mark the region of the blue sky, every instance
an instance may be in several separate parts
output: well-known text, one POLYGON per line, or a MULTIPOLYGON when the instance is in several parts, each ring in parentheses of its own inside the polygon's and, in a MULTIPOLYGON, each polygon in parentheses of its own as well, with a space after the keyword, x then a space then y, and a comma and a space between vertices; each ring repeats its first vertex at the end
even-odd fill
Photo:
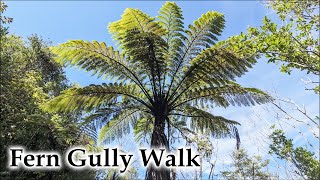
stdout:
MULTIPOLYGON (((95 1, 91 2, 87 1, 39 1, 31 2, 15 1, 6 2, 8 6, 6 16, 14 18, 13 22, 10 26, 10 32, 25 37, 35 33, 41 36, 46 40, 51 40, 53 45, 65 42, 72 39, 76 39, 104 41, 109 45, 116 45, 107 30, 108 23, 119 19, 125 8, 131 7, 140 9, 152 16, 156 15, 163 2, 159 1, 150 2, 146 1, 118 2, 112 1, 95 1)), ((222 40, 245 31, 250 26, 257 27, 261 24, 262 18, 266 15, 275 19, 276 15, 272 10, 268 9, 259 1, 191 1, 187 2, 178 0, 177 4, 182 8, 186 26, 192 22, 204 13, 211 10, 220 12, 226 15, 226 26, 225 30, 220 38, 222 40)), ((319 114, 318 105, 319 99, 313 92, 305 91, 305 87, 301 79, 305 79, 309 77, 315 79, 315 77, 299 71, 293 71, 291 76, 286 75, 279 72, 279 65, 273 64, 268 64, 265 59, 260 59, 258 63, 245 75, 238 79, 239 83, 245 86, 259 88, 268 92, 276 91, 281 97, 289 97, 295 101, 298 105, 305 105, 309 113, 313 116, 319 114)), ((265 111, 266 106, 250 107, 248 107, 221 109, 222 108, 212 109, 213 113, 225 116, 230 119, 238 120, 243 125, 238 129, 242 135, 242 146, 254 153, 263 154, 258 147, 249 147, 255 145, 250 137, 260 131, 268 130, 270 126, 276 120, 265 111), (259 118, 255 117, 258 113, 262 116, 259 118)), ((90 84, 98 84, 104 81, 89 76, 88 73, 71 68, 67 68, 66 73, 69 80, 74 83, 77 83, 83 86, 90 84)), ((222 148, 226 155, 230 154, 234 146, 234 140, 225 140, 221 143, 220 151, 222 148)), ((296 134, 292 128, 288 127, 287 132, 294 138, 296 134)), ((221 163, 229 163, 227 156, 221 163)), ((308 132, 307 127, 301 127, 302 131, 308 132)), ((305 142, 300 139, 297 143, 303 144, 305 142)))

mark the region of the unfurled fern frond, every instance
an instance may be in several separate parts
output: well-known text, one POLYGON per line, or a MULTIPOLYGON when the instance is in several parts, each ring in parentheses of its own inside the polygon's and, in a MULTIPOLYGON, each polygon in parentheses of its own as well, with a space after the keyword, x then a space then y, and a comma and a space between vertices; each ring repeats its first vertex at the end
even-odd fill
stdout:
POLYGON ((103 108, 99 108, 88 115, 84 117, 84 121, 81 124, 82 129, 91 137, 98 143, 98 135, 99 137, 98 131, 103 127, 112 119, 116 116, 118 116, 122 111, 126 111, 130 110, 131 111, 136 110, 140 112, 139 114, 147 114, 149 109, 144 109, 146 108, 142 105, 136 104, 130 101, 121 102, 121 103, 109 104, 103 108))
POLYGON ((57 54, 56 61, 64 65, 69 66, 76 66, 87 71, 91 71, 93 75, 98 74, 98 78, 104 75, 106 77, 117 77, 121 79, 127 78, 128 79, 133 79, 131 76, 134 71, 129 68, 125 63, 124 58, 119 52, 113 49, 113 47, 108 47, 104 42, 100 43, 96 41, 91 42, 80 40, 72 40, 67 42, 51 48, 54 53, 57 54))
POLYGON ((183 17, 181 8, 174 2, 166 2, 161 8, 157 17, 157 19, 159 23, 166 31, 165 35, 163 37, 166 42, 168 46, 168 50, 167 59, 171 61, 170 62, 169 66, 173 66, 172 65, 173 58, 176 58, 180 48, 181 48, 182 42, 181 38, 184 37, 183 32, 184 32, 183 27, 183 17))
POLYGON ((137 85, 129 85, 113 83, 109 84, 96 85, 92 85, 82 88, 76 87, 70 88, 67 90, 63 91, 61 95, 50 101, 48 103, 44 108, 48 111, 54 111, 67 112, 77 110, 81 110, 90 111, 94 109, 103 107, 104 104, 112 104, 119 101, 118 97, 120 96, 130 98, 132 101, 143 104, 146 106, 150 106, 142 100, 143 94, 139 93, 137 85))
POLYGON ((222 31, 224 27, 224 18, 223 14, 216 12, 211 11, 202 15, 198 20, 194 21, 194 25, 189 25, 189 29, 185 32, 187 36, 183 40, 183 44, 184 44, 175 60, 177 60, 173 64, 174 67, 170 68, 172 70, 171 74, 172 78, 171 83, 169 88, 170 90, 172 85, 177 86, 178 80, 182 77, 180 70, 186 65, 188 65, 188 62, 192 59, 203 49, 212 46, 217 40, 217 36, 219 36, 222 31))
POLYGON ((216 79, 220 84, 224 84, 228 80, 233 80, 237 77, 239 77, 249 70, 256 61, 255 61, 254 57, 247 56, 245 57, 240 57, 232 51, 229 51, 220 47, 213 47, 205 50, 198 55, 194 59, 190 61, 190 67, 185 67, 184 72, 189 81, 185 83, 185 84, 191 81, 189 79, 203 79, 208 80, 212 78, 216 79))
POLYGON ((189 25, 188 30, 186 30, 187 38, 185 41, 186 47, 185 51, 186 55, 182 54, 184 57, 185 55, 186 60, 190 60, 195 55, 200 52, 201 49, 207 48, 215 44, 215 43, 218 39, 217 36, 220 36, 222 31, 224 28, 224 22, 225 24, 224 16, 223 14, 213 11, 209 11, 201 16, 200 18, 194 21, 193 25, 189 25))
POLYGON ((140 110, 138 109, 131 109, 133 110, 126 109, 114 115, 112 119, 108 121, 104 127, 102 127, 99 133, 99 137, 98 142, 109 143, 110 143, 116 138, 120 138, 124 136, 125 134, 129 134, 130 133, 130 129, 136 124, 137 118, 138 115, 140 110))
POLYGON ((183 32, 183 17, 181 8, 174 2, 166 2, 161 8, 157 17, 157 19, 162 28, 166 30, 166 32, 164 36, 164 38, 171 46, 170 42, 171 42, 178 37, 180 37, 182 36, 181 32, 183 32))
POLYGON ((96 41, 91 42, 80 40, 72 40, 50 49, 56 54, 57 54, 56 61, 64 65, 76 66, 87 71, 91 71, 93 75, 97 74, 99 77, 103 76, 103 78, 113 78, 119 81, 126 81, 128 80, 137 84, 146 96, 149 96, 149 91, 148 93, 143 83, 143 78, 139 74, 135 73, 134 69, 128 65, 123 55, 122 55, 112 47, 108 47, 104 42, 100 43, 96 41))
POLYGON ((141 11, 137 9, 127 8, 124 12, 120 20, 110 23, 108 27, 110 33, 112 34, 114 39, 118 41, 121 46, 124 42, 125 44, 124 40, 128 33, 129 32, 136 30, 141 33, 149 33, 147 32, 153 33, 159 36, 162 36, 165 32, 165 31, 158 23, 153 20, 155 19, 151 17, 141 11))
POLYGON ((272 98, 266 93, 258 89, 254 88, 245 88, 234 82, 229 81, 226 85, 219 87, 211 87, 200 89, 190 89, 178 98, 172 105, 173 108, 178 107, 186 103, 198 104, 213 104, 218 106, 227 107, 230 105, 236 106, 235 105, 241 106, 242 105, 247 106, 266 103, 272 101, 272 98))
POLYGON ((214 137, 217 138, 221 138, 229 136, 230 137, 235 136, 235 134, 234 129, 236 125, 241 125, 237 122, 232 120, 229 120, 220 116, 215 116, 210 113, 205 111, 189 105, 185 105, 182 110, 179 111, 182 113, 174 113, 171 115, 185 117, 190 119, 190 128, 195 132, 206 133, 210 134, 214 137))

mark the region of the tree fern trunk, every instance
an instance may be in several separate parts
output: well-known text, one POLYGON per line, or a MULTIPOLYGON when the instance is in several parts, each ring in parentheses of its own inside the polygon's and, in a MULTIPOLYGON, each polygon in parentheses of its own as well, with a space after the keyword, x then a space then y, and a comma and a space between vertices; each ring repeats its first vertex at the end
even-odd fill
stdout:
MULTIPOLYGON (((169 144, 167 138, 165 134, 165 118, 161 118, 157 117, 155 119, 153 132, 151 140, 151 148, 157 149, 158 148, 164 148, 167 150, 165 151, 169 151, 169 144)), ((154 166, 149 166, 147 170, 146 176, 146 180, 170 180, 170 170, 167 168, 158 168, 154 166)))

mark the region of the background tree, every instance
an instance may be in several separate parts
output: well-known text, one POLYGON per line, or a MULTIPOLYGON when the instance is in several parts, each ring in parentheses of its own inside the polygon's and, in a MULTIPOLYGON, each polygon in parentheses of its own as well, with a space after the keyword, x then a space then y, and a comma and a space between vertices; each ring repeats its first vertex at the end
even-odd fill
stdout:
POLYGON ((294 172, 304 179, 313 179, 315 180, 320 178, 320 162, 314 153, 303 147, 294 147, 292 139, 287 139, 287 137, 285 136, 283 131, 278 129, 274 129, 273 133, 269 136, 272 141, 270 145, 270 149, 269 153, 277 155, 278 158, 283 159, 284 159, 293 163, 297 170, 294 172))
MULTIPOLYGON (((263 25, 259 28, 248 28, 248 38, 254 41, 253 47, 257 49, 261 53, 265 55, 265 57, 269 59, 269 62, 277 62, 281 63, 281 71, 290 74, 292 69, 297 69, 319 76, 320 74, 320 62, 319 29, 320 27, 319 23, 320 19, 319 12, 319 0, 303 0, 305 1, 294 0, 286 1, 278 0, 268 1, 268 7, 272 8, 277 14, 282 22, 280 23, 272 22, 271 18, 265 17, 263 20, 263 25)), ((318 93, 320 92, 319 79, 317 78, 316 80, 307 82, 315 85, 311 89, 318 93)))
MULTIPOLYGON (((1 147, 1 171, 6 178, 8 171, 6 168, 7 161, 6 152, 9 146, 18 144, 32 150, 53 150, 62 152, 73 145, 80 144, 84 142, 80 140, 81 135, 83 139, 91 140, 80 134, 79 128, 79 115, 73 113, 63 114, 49 114, 42 111, 38 105, 45 102, 56 95, 67 86, 61 67, 53 61, 52 57, 42 40, 35 36, 29 38, 28 45, 20 37, 9 35, 2 38, 1 45, 1 106, 1 119, 0 123, 1 127, 1 137, 0 141, 1 147)), ((10 171, 9 177, 14 178, 22 177, 43 178, 65 177, 72 174, 64 171, 51 173, 24 171, 10 171)))
MULTIPOLYGON (((3 27, 3 22, 9 19, 2 16, 5 6, 1 0, 1 33, 0 40, 1 44, 0 57, 1 70, 0 75, 1 80, 0 85, 1 94, 0 99, 0 111, 1 115, 0 120, 0 130, 1 134, 0 139, 1 154, 0 159, 0 179, 15 179, 26 178, 37 179, 42 178, 46 179, 75 177, 79 177, 78 174, 66 169, 58 172, 12 171, 7 170, 7 150, 10 145, 20 145, 32 150, 53 150, 61 153, 72 145, 80 144, 84 145, 86 140, 90 143, 90 138, 82 134, 79 130, 79 115, 74 113, 59 114, 55 113, 49 114, 39 109, 41 104, 58 95, 64 89, 68 87, 67 81, 64 74, 61 66, 53 60, 53 56, 47 47, 47 43, 37 36, 30 36, 27 41, 23 41, 21 37, 9 34, 8 27, 3 27)), ((84 172, 79 175, 88 178, 95 175, 91 172, 84 172)))
POLYGON ((200 166, 199 170, 195 170, 196 177, 193 179, 197 179, 202 180, 203 176, 204 168, 203 169, 204 161, 206 161, 209 163, 210 163, 210 172, 208 176, 208 180, 209 179, 213 178, 214 174, 214 168, 215 164, 210 162, 212 157, 212 155, 216 153, 215 150, 215 148, 219 148, 216 146, 214 147, 210 139, 206 136, 204 136, 200 134, 198 134, 188 137, 188 146, 194 147, 199 155, 201 167, 200 166), (199 171, 199 177, 198 175, 197 171, 198 173, 199 171))
MULTIPOLYGON (((256 61, 256 54, 251 51, 242 50, 237 45, 238 37, 233 37, 226 41, 216 42, 224 27, 224 16, 220 13, 211 11, 204 14, 185 30, 183 24, 182 10, 174 3, 168 2, 160 9, 158 17, 154 18, 137 9, 126 9, 120 20, 109 24, 109 30, 119 45, 120 52, 102 42, 89 42, 81 40, 72 40, 51 49, 57 56, 56 61, 65 65, 76 66, 102 78, 108 78, 112 83, 99 85, 92 85, 85 87, 71 87, 46 105, 46 110, 67 112, 76 111, 84 111, 92 113, 86 121, 103 120, 106 124, 101 130, 100 139, 106 142, 130 132, 130 127, 140 128, 138 132, 151 129, 152 133, 150 141, 151 147, 164 147, 169 150, 168 134, 165 134, 165 128, 174 129, 173 118, 177 118, 180 123, 188 124, 193 132, 199 132, 206 133, 218 138, 229 136, 239 138, 236 127, 239 123, 201 110, 207 106, 211 107, 218 106, 227 107, 231 105, 253 105, 268 102, 270 99, 268 95, 255 88, 244 88, 234 82, 235 78, 243 75, 256 61)), ((165 169, 157 169, 149 166, 146 179, 169 179, 169 171, 165 169)))
POLYGON ((262 160, 261 156, 258 156, 250 157, 244 149, 240 149, 233 152, 231 157, 232 157, 233 162, 231 166, 231 170, 226 171, 222 171, 222 177, 229 179, 259 179, 268 179, 272 178, 272 176, 265 168, 268 166, 269 162, 268 160, 262 161, 262 160))

